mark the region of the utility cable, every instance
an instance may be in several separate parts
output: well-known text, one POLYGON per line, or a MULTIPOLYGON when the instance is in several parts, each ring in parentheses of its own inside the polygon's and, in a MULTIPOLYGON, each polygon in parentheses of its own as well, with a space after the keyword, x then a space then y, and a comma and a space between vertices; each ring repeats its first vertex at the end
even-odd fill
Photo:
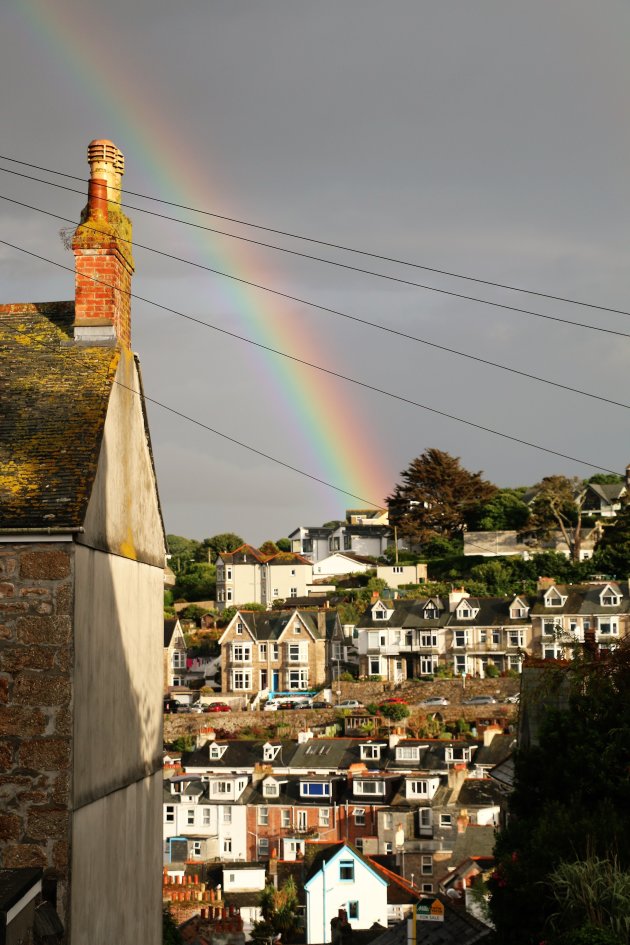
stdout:
MULTIPOLYGON (((403 403, 482 431, 536 450, 600 470, 617 475, 615 471, 591 462, 540 445, 459 417, 374 386, 281 351, 230 331, 136 294, 120 288, 95 277, 88 277, 91 281, 109 288, 114 288, 132 299, 146 303, 169 313, 249 344, 307 367, 312 368, 328 375, 403 403)), ((75 274, 74 268, 69 267, 4 240, 0 240, 1 244, 75 274)))
MULTIPOLYGON (((292 250, 257 241, 192 222, 172 217, 122 202, 120 206, 138 213, 142 213, 168 221, 192 227, 196 229, 252 243, 343 268, 348 269, 422 289, 431 292, 500 309, 586 329, 614 334, 625 334, 600 327, 541 313, 504 303, 496 302, 440 288, 366 270, 292 250)), ((84 196, 84 192, 64 185, 42 180, 23 173, 0 167, 0 171, 84 196)), ((273 289, 243 280, 238 280, 289 299, 293 297, 273 289)), ((630 312, 614 311, 618 314, 630 315, 630 312)), ((298 299, 305 304, 312 304, 298 299)))
MULTIPOLYGON (((358 323, 432 348, 541 383, 605 403, 630 410, 630 405, 545 378, 517 369, 412 335, 362 318, 276 291, 191 260, 130 240, 119 237, 120 241, 164 257, 176 261, 243 283, 249 286, 271 292, 282 297, 358 323)), ((75 221, 35 206, 1 195, 1 199, 76 226, 75 221)), ((81 224, 86 229, 99 233, 100 229, 81 224)), ((630 338, 630 333, 613 332, 619 336, 630 338)), ((604 331, 608 329, 597 329, 604 331)))
MULTIPOLYGON (((166 411, 238 446, 293 472, 375 508, 380 509, 384 508, 384 503, 376 503, 355 494, 341 487, 320 478, 304 470, 290 464, 220 431, 158 400, 147 395, 142 391, 137 391, 114 378, 113 383, 152 404, 166 411)), ((1 323, 21 336, 27 333, 12 325, 6 320, 1 323)), ((41 341, 42 346, 46 347, 55 352, 59 350, 58 346, 41 341)))
MULTIPOLYGON (((322 246, 416 269, 506 290, 589 308, 615 314, 630 315, 630 311, 623 310, 571 298, 538 291, 462 274, 352 247, 254 223, 160 198, 124 189, 127 194, 169 206, 226 221, 322 246)), ((38 170, 86 183, 88 179, 20 160, 1 154, 0 159, 5 160, 38 170)), ((369 273, 384 278, 392 278, 376 273, 369 273)), ((328 260, 321 260, 337 265, 342 265, 328 260)), ((112 188, 122 192, 124 188, 112 188)), ((40 181, 44 184, 53 182, 40 181)), ((281 247, 273 247, 281 251, 281 247)))

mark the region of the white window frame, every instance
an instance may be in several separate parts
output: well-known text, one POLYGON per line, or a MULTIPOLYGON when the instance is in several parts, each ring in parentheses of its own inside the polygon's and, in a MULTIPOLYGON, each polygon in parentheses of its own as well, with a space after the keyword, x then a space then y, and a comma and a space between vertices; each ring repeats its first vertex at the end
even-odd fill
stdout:
POLYGON ((269 826, 269 808, 266 806, 257 806, 257 822, 259 826, 269 826))

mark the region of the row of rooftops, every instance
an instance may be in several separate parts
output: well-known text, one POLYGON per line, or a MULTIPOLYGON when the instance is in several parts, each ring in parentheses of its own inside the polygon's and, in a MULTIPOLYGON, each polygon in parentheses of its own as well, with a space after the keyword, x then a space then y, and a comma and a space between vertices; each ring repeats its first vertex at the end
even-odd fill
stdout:
POLYGON ((444 773, 426 773, 388 774, 371 772, 363 774, 355 773, 352 778, 340 775, 293 775, 267 774, 260 780, 249 781, 249 775, 230 775, 228 779, 237 782, 234 793, 216 793, 213 788, 214 782, 228 780, 227 774, 207 776, 189 774, 172 778, 164 784, 164 803, 171 805, 223 805, 227 803, 248 806, 318 808, 344 805, 389 807, 414 809, 420 806, 445 807, 456 803, 464 808, 485 808, 499 805, 502 795, 501 787, 490 778, 481 776, 451 779, 444 773), (364 789, 371 784, 380 789, 373 791, 364 789))
POLYGON ((212 740, 195 750, 181 754, 181 767, 189 773, 253 773, 264 765, 271 766, 276 774, 307 774, 311 772, 324 772, 332 775, 403 772, 447 772, 450 767, 457 764, 471 764, 477 768, 489 769, 503 761, 511 754, 515 741, 513 734, 504 734, 496 727, 487 730, 483 739, 399 739, 395 735, 388 739, 320 738, 310 738, 302 743, 291 740, 212 740))
POLYGON ((533 617, 545 617, 561 614, 590 616, 600 614, 630 614, 630 589, 628 581, 608 581, 595 584, 565 585, 552 583, 536 595, 520 594, 513 597, 471 597, 463 590, 452 592, 448 599, 438 596, 416 599, 394 598, 380 598, 374 601, 358 621, 358 628, 390 626, 404 629, 462 627, 478 624, 484 626, 516 626, 530 623, 533 617))

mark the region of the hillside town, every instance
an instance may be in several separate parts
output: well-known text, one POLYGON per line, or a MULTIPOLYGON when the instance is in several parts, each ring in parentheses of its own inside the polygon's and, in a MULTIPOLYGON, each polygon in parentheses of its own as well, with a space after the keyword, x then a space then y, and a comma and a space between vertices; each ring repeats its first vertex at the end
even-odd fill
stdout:
POLYGON ((0 305, 0 343, 12 369, 1 377, 0 634, 0 941, 13 945, 131 945, 141 941, 209 945, 404 945, 408 942, 533 945, 550 929, 554 945, 615 945, 627 941, 628 751, 630 600, 630 469, 584 480, 552 474, 532 486, 501 490, 440 449, 428 448, 405 469, 382 508, 349 508, 341 520, 299 527, 258 547, 229 532, 199 541, 165 533, 139 363, 131 347, 132 226, 121 199, 124 156, 110 140, 90 142, 87 204, 71 237, 76 292, 72 301, 0 305), (596 912, 584 920, 580 889, 597 886, 602 892, 596 912))

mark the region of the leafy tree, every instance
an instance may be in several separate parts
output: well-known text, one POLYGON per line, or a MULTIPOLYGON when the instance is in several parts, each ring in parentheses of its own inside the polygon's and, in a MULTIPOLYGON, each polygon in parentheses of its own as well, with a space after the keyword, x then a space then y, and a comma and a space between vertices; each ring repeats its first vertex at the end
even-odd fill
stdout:
MULTIPOLYGON (((569 667, 546 668, 539 694, 524 690, 522 712, 527 710, 527 699, 551 702, 550 694, 566 687, 566 709, 548 710, 540 725, 538 743, 519 749, 515 759, 515 787, 510 799, 507 826, 499 835, 495 850, 497 868, 489 884, 491 894, 490 905, 498 945, 537 945, 542 939, 557 945, 578 941, 597 942, 598 938, 588 938, 587 922, 598 927, 599 919, 585 909, 560 910, 553 883, 557 876, 577 876, 563 864, 575 864, 597 859, 601 875, 627 874, 630 864, 630 782, 628 778, 628 746, 630 742, 630 643, 622 642, 616 649, 600 656, 580 653, 569 667)), ((628 942, 628 928, 624 937, 613 941, 628 942)))
POLYGON ((275 543, 279 551, 284 552, 291 552, 292 548, 290 540, 287 538, 280 538, 275 543))
POLYGON ((208 553, 208 558, 214 563, 218 555, 222 552, 232 552, 245 543, 241 537, 234 533, 222 533, 209 538, 204 539, 203 544, 208 553))
POLYGON ((294 940, 298 931, 299 921, 297 910, 299 904, 297 890, 293 877, 289 876, 280 889, 276 889, 272 884, 267 884, 261 893, 259 900, 263 917, 262 921, 254 923, 251 935, 253 941, 259 945, 265 945, 280 933, 282 937, 282 942, 290 942, 294 940))
POLYGON ((624 477, 618 474, 610 473, 598 473, 588 478, 587 482, 590 484, 597 484, 601 485, 610 484, 616 484, 624 482, 624 477))
POLYGON ((216 591, 216 566, 203 562, 190 565, 187 570, 178 574, 175 590, 175 597, 190 601, 214 599, 216 591))
POLYGON ((179 615, 182 618, 192 620, 198 620, 206 614, 207 610, 194 604, 190 604, 181 611, 179 615))
POLYGON ((472 509, 467 520, 468 527, 473 530, 488 531, 514 530, 521 531, 527 523, 530 516, 530 510, 522 499, 522 490, 502 489, 487 501, 472 509))
POLYGON ((267 540, 259 546, 259 550, 264 554, 269 556, 277 554, 280 550, 277 544, 271 540, 267 540))
POLYGON ((537 494, 531 505, 531 516, 524 532, 540 540, 549 539, 555 531, 560 531, 570 551, 571 560, 575 562, 580 560, 581 533, 582 527, 582 508, 586 495, 583 481, 576 477, 571 478, 559 475, 545 477, 537 486, 537 494))
POLYGON ((172 534, 167 534, 167 544, 169 552, 171 556, 170 561, 171 568, 176 575, 185 572, 196 559, 196 556, 201 545, 199 541, 172 534))
POLYGON ((597 545, 593 558, 592 565, 598 570, 625 578, 630 572, 630 504, 626 504, 622 509, 615 520, 614 524, 606 527, 600 540, 597 545))
POLYGON ((462 467, 458 458, 432 447, 411 462, 409 467, 401 473, 402 481, 387 500, 390 524, 398 527, 402 536, 413 544, 424 543, 436 537, 452 538, 461 536, 472 509, 489 500, 497 491, 496 487, 482 478, 481 472, 471 473, 462 467))
POLYGON ((388 704, 384 704, 380 706, 379 710, 382 715, 394 721, 400 721, 410 715, 410 711, 408 707, 401 703, 390 703, 388 704))

